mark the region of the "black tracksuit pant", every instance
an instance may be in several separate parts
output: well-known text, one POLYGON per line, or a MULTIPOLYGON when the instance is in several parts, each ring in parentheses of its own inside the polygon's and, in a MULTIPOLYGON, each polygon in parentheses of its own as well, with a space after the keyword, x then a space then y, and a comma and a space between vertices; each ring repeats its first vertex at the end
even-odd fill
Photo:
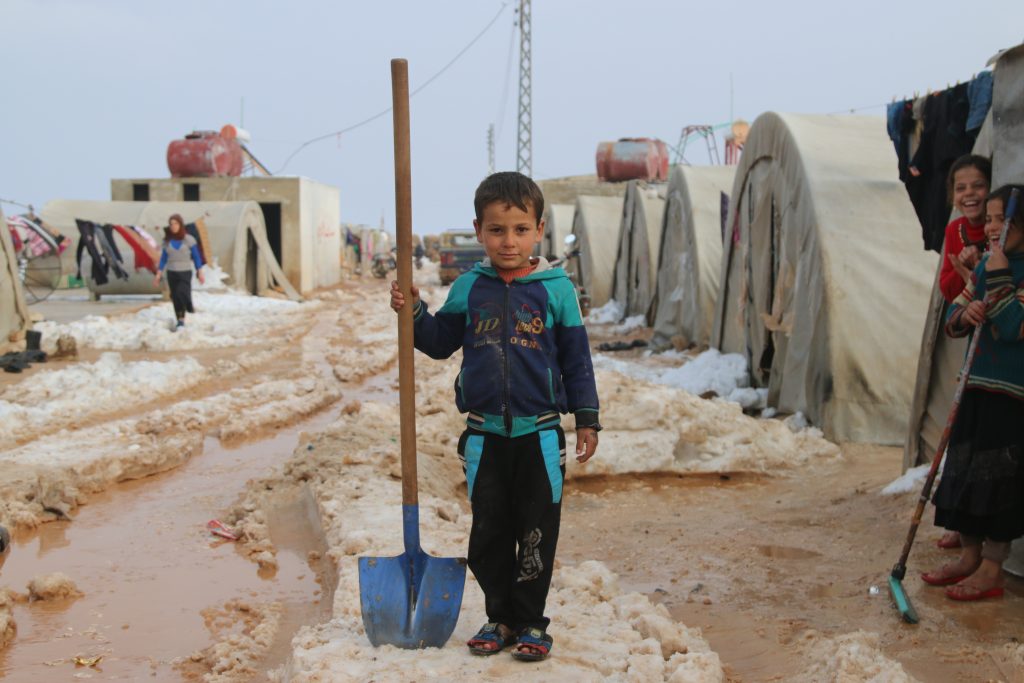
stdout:
POLYGON ((184 320, 186 313, 194 313, 191 291, 192 270, 184 271, 166 270, 166 276, 172 302, 177 320, 184 320))
POLYGON ((513 438, 467 429, 460 438, 458 449, 466 474, 473 515, 468 554, 468 564, 484 593, 488 621, 506 625, 517 631, 527 627, 546 628, 550 620, 543 615, 550 584, 559 530, 562 486, 565 468, 565 438, 561 427, 556 427, 513 438))

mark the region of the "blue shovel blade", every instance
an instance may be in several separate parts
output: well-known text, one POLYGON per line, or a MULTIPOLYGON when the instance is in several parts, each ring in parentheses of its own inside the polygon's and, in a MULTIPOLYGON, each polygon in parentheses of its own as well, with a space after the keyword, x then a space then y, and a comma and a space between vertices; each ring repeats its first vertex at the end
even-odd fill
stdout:
POLYGON ((377 646, 388 644, 407 649, 421 649, 427 647, 442 647, 449 639, 458 621, 465 583, 465 560, 460 558, 438 558, 429 556, 417 547, 415 552, 407 552, 395 557, 359 557, 359 578, 362 615, 365 631, 372 645, 377 646))

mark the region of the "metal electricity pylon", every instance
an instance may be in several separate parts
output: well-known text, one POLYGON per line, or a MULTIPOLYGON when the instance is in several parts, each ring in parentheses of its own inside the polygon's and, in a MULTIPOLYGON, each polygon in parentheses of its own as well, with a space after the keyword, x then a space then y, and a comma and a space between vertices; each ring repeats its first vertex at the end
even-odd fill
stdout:
POLYGON ((532 47, 531 30, 531 0, 520 0, 519 10, 520 50, 518 125, 517 156, 517 170, 528 176, 532 176, 532 72, 531 51, 532 47))

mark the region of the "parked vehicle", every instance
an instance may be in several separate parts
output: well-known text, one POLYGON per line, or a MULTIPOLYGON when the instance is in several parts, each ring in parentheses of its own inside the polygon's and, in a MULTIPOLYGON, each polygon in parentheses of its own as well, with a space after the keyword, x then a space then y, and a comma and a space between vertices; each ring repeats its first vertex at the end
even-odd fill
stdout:
POLYGON ((486 255, 482 245, 478 242, 474 230, 449 230, 441 234, 441 241, 439 250, 440 264, 439 272, 441 284, 446 285, 450 284, 461 274, 472 268, 474 264, 484 259, 486 255))

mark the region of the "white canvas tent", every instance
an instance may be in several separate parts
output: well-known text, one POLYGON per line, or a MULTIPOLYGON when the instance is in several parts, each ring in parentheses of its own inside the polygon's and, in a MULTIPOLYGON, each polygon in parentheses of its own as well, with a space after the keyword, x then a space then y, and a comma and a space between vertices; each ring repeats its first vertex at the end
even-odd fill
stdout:
POLYGON ((657 349, 669 348, 674 337, 682 339, 685 344, 707 345, 710 340, 715 301, 718 297, 722 249, 722 195, 731 192, 736 170, 733 166, 677 166, 672 169, 667 190, 654 311, 652 346, 657 349))
POLYGON ((12 338, 31 327, 30 313, 24 296, 19 275, 17 259, 7 225, 2 212, 0 212, 0 353, 7 348, 12 338))
POLYGON ((547 204, 544 211, 545 231, 540 247, 541 255, 549 258, 562 256, 565 250, 564 238, 572 232, 575 206, 571 204, 547 204))
POLYGON ((612 280, 618 243, 617 237, 620 227, 623 200, 619 197, 593 196, 579 196, 576 201, 573 223, 573 233, 577 238, 580 256, 574 260, 571 267, 575 269, 582 292, 589 296, 592 309, 602 306, 610 299, 612 280))
POLYGON ((612 298, 624 305, 625 316, 648 315, 654 297, 665 202, 665 185, 647 185, 633 179, 628 183, 623 203, 612 289, 612 298))
MULTIPOLYGON (((263 215, 257 202, 140 202, 56 200, 48 203, 41 212, 41 217, 74 241, 68 251, 75 257, 79 235, 75 219, 87 220, 100 224, 106 223, 141 227, 159 243, 170 214, 179 213, 187 224, 202 217, 210 239, 211 257, 229 277, 228 284, 255 294, 265 293, 274 284, 278 284, 291 299, 298 300, 300 296, 284 275, 267 240, 263 215)), ((89 278, 91 262, 87 252, 83 252, 81 273, 93 295, 115 294, 156 294, 161 290, 153 284, 153 274, 147 270, 135 270, 133 251, 115 231, 114 236, 130 277, 126 281, 112 277, 106 284, 98 285, 89 278)))
POLYGON ((937 256, 920 248, 918 222, 905 191, 895 174, 896 156, 880 119, 870 117, 797 115, 765 113, 754 122, 736 172, 723 251, 721 286, 710 344, 725 352, 741 352, 750 364, 752 382, 769 389, 768 404, 784 412, 802 412, 832 440, 897 444, 903 442, 914 380, 914 367, 937 256))

